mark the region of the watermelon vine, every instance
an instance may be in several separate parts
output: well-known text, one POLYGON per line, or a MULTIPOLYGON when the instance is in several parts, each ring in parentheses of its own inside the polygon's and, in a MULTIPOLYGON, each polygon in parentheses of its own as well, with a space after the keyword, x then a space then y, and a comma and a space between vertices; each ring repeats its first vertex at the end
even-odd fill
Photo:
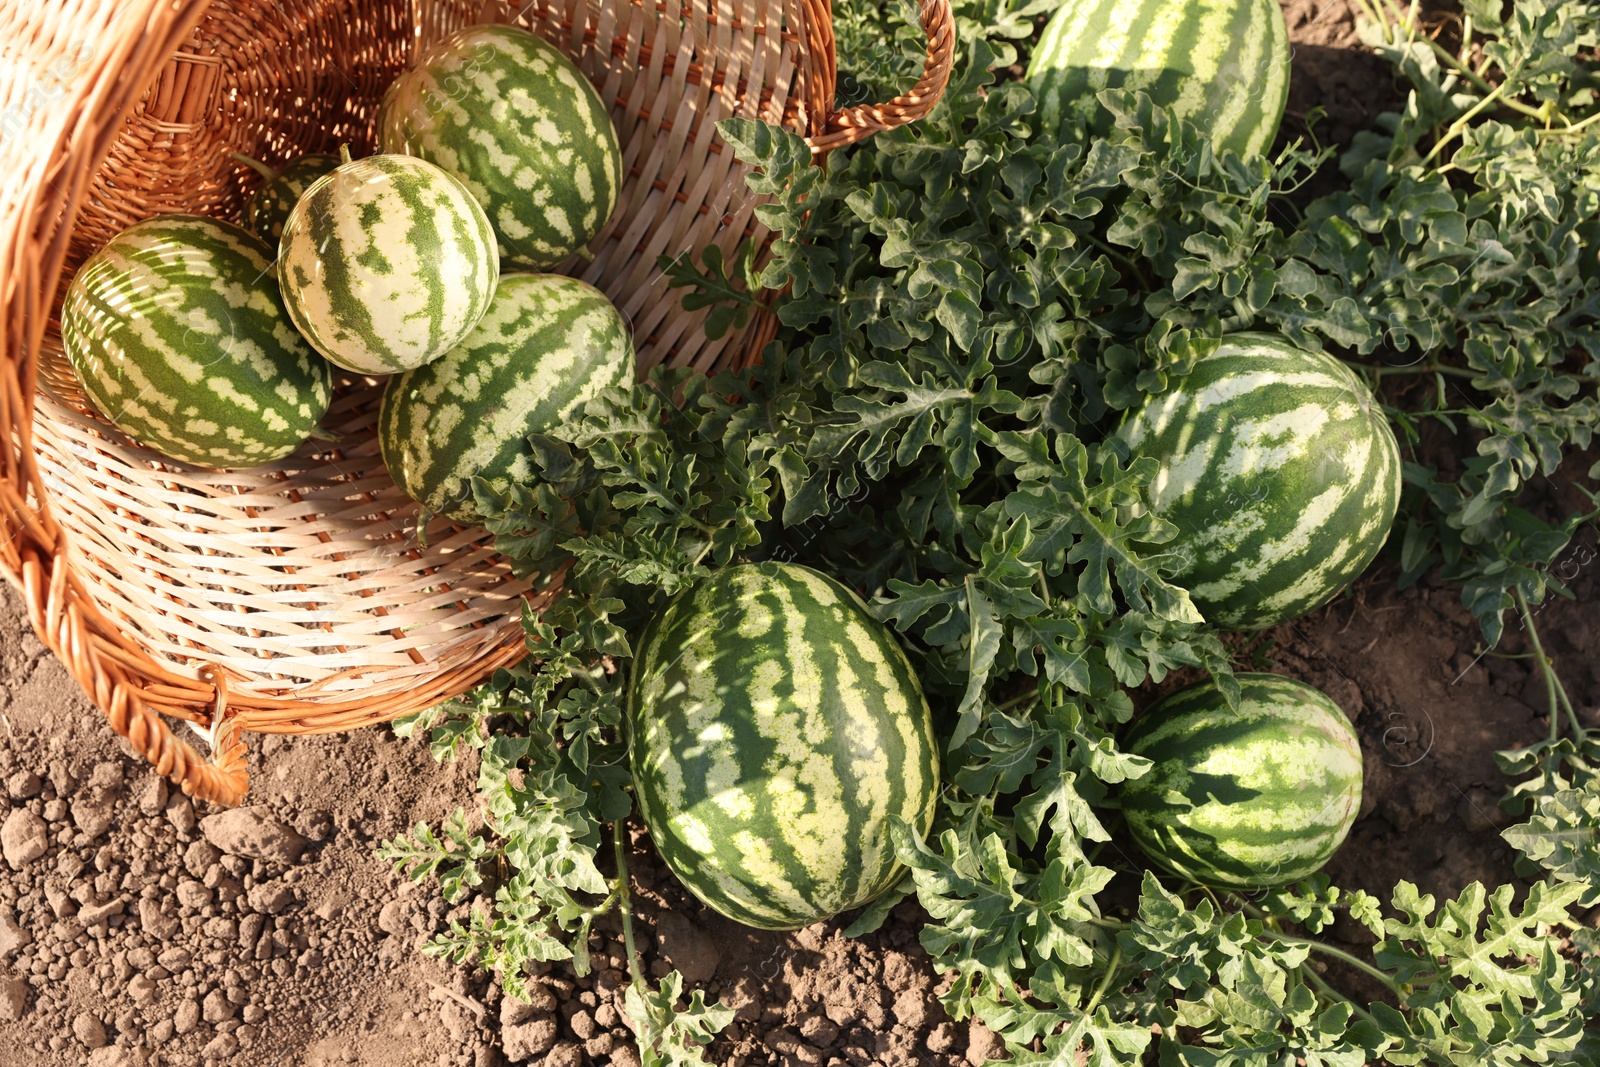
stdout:
MULTIPOLYGON (((526 624, 530 656, 471 695, 400 724, 443 755, 478 750, 485 831, 469 831, 464 817, 386 844, 381 853, 455 902, 484 896, 431 950, 491 967, 514 996, 531 961, 570 958, 582 973, 591 923, 627 901, 625 822, 633 811, 624 710, 630 662, 644 624, 674 594, 733 561, 797 560, 864 592, 911 653, 945 738, 943 794, 931 833, 897 822, 895 848, 929 920, 921 942, 951 981, 943 1003, 953 1017, 980 1016, 1018 1064, 1511 1064, 1600 1061, 1600 939, 1575 916, 1600 902, 1600 734, 1584 725, 1540 641, 1536 607, 1571 580, 1575 537, 1600 509, 1545 521, 1529 508, 1528 487, 1590 446, 1600 413, 1600 117, 1595 100, 1600 11, 1588 5, 1468 0, 1453 49, 1424 34, 1416 13, 1372 4, 1367 38, 1413 86, 1405 106, 1339 158, 1346 186, 1312 200, 1300 188, 1333 152, 1296 141, 1270 159, 1215 153, 1197 126, 1126 90, 1099 96, 1116 121, 1103 138, 1040 138, 1018 47, 1055 3, 958 2, 963 58, 934 114, 815 166, 799 137, 752 121, 722 123, 776 236, 769 260, 680 257, 669 270, 689 301, 719 306, 718 329, 740 325, 761 290, 779 290, 780 335, 758 367, 713 377, 656 369, 643 384, 607 390, 561 430, 532 438, 533 476, 508 488, 475 483, 477 509, 519 568, 560 579, 568 593, 526 624), (1142 873, 1137 905, 1119 914, 1109 903, 1111 796, 1151 764, 1119 746, 1135 686, 1199 667, 1237 704, 1230 652, 1180 584, 1173 525, 1138 509, 1157 468, 1115 449, 1119 421, 1244 330, 1273 330, 1300 347, 1340 352, 1374 387, 1403 447, 1405 490, 1391 546, 1409 583, 1432 571, 1459 587, 1489 649, 1512 621, 1526 631, 1549 694, 1550 736, 1500 758, 1520 823, 1504 832, 1538 882, 1525 896, 1475 883, 1443 903, 1402 882, 1383 900, 1317 876, 1251 897, 1142 873), (1317 938, 1341 914, 1368 928, 1377 944, 1359 956, 1317 938), (1459 469, 1424 467, 1416 446, 1431 431, 1454 435, 1459 469), (1384 992, 1364 1003, 1327 971, 1331 960, 1384 992)), ((693 1063, 732 1014, 685 993, 676 974, 651 987, 635 966, 628 1002, 647 1064, 693 1063)), ((914 10, 863 3, 839 6, 841 54, 871 57, 845 79, 845 92, 898 84, 918 63, 914 10)), ((893 892, 858 916, 850 931, 871 930, 901 896, 893 892)))

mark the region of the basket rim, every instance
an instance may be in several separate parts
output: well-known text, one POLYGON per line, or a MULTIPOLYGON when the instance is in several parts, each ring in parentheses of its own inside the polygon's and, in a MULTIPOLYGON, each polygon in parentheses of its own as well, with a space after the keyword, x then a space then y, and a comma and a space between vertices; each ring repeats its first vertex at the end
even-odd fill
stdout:
MULTIPOLYGON (((35 450, 33 425, 41 361, 68 258, 68 246, 90 185, 146 93, 194 35, 212 0, 64 0, 43 16, 6 4, 24 23, 23 56, 41 66, 62 61, 67 22, 80 38, 113 42, 82 65, 74 84, 43 105, 26 111, 26 145, 13 144, 5 186, 11 224, 0 235, 0 288, 7 310, 0 342, 0 427, 12 444, 0 457, 0 511, 6 537, 0 544, 0 572, 22 593, 34 628, 119 733, 185 792, 225 804, 238 803, 249 785, 239 730, 286 733, 325 732, 392 718, 451 698, 524 655, 521 625, 509 626, 496 651, 467 666, 440 671, 412 690, 404 707, 359 696, 333 701, 236 693, 219 667, 186 676, 143 647, 103 611, 75 569, 69 548, 72 536, 54 512, 35 450), (164 716, 207 728, 215 756, 206 760, 173 733, 164 716)), ((935 106, 949 78, 955 45, 950 0, 919 0, 921 21, 930 43, 923 75, 912 89, 888 101, 833 111, 837 69, 831 0, 791 0, 802 23, 797 58, 801 70, 799 119, 818 160, 833 150, 921 117, 935 106)), ((478 21, 503 21, 517 6, 514 0, 485 0, 478 21)), ((0 101, 17 99, 28 64, 22 61, 10 78, 0 78, 0 101)), ((746 339, 764 345, 774 325, 761 316, 746 339)), ((668 0, 653 0, 657 11, 668 10, 668 0)), ((554 595, 559 579, 539 596, 554 595)))

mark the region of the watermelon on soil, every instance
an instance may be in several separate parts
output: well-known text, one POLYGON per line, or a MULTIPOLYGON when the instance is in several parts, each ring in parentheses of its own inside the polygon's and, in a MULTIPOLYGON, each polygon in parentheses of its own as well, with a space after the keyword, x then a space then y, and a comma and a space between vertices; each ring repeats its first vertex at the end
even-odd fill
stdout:
POLYGON ((1398 508, 1402 471, 1397 441, 1368 386, 1331 354, 1303 350, 1276 335, 1242 333, 1231 335, 1164 394, 1153 396, 1126 418, 1115 439, 1135 457, 1153 456, 1160 468, 1147 493, 1152 511, 1179 527, 1178 537, 1167 548, 1186 559, 1174 579, 1187 588, 1206 621, 1235 630, 1261 629, 1297 617, 1325 603, 1364 571, 1386 540, 1398 508))
POLYGON ((238 154, 234 157, 261 173, 265 180, 251 195, 244 205, 242 221, 245 228, 275 247, 281 236, 283 226, 294 206, 310 185, 339 165, 340 160, 332 155, 313 153, 288 162, 281 170, 275 170, 253 159, 238 154))
POLYGON ((890 815, 902 817, 923 834, 930 828, 938 789, 938 755, 928 705, 903 650, 851 590, 819 572, 793 564, 767 562, 726 567, 679 594, 652 620, 638 644, 628 702, 632 770, 642 815, 666 864, 701 901, 729 918, 762 929, 795 929, 869 902, 901 876, 890 839, 890 815))
POLYGON ((509 267, 539 269, 552 266, 587 244, 606 223, 617 206, 622 180, 620 145, 606 106, 590 82, 557 47, 523 30, 502 24, 467 27, 438 42, 390 86, 381 105, 378 125, 383 151, 412 154, 438 164, 461 180, 482 203, 498 237, 501 255, 509 267))
POLYGON ((525 483, 532 477, 526 436, 547 431, 580 413, 584 404, 605 389, 631 380, 636 370, 628 323, 599 290, 577 279, 556 275, 509 273, 503 276, 486 314, 464 341, 434 362, 390 378, 381 407, 378 434, 384 460, 399 487, 430 511, 469 525, 482 521, 471 492, 471 479, 478 475, 503 494, 513 482, 525 483))
POLYGON ((200 216, 166 215, 142 221, 117 234, 81 266, 69 287, 61 310, 61 337, 66 352, 94 406, 124 433, 169 457, 206 468, 229 469, 262 465, 288 455, 314 433, 330 404, 332 368, 303 341, 286 314, 272 269, 273 254, 264 242, 237 226, 200 216))
POLYGON ((1079 121, 1101 137, 1111 129, 1112 116, 1094 97, 1102 89, 1145 91, 1155 103, 1209 132, 1214 147, 1249 157, 1267 151, 1276 135, 1287 99, 1290 64, 1288 33, 1278 0, 1067 0, 1049 20, 1032 54, 1025 78, 1038 99, 1040 128, 1049 136, 1079 121))
POLYGON ((398 155, 375 155, 345 163, 312 184, 293 208, 282 230, 277 268, 285 303, 295 325, 319 352, 341 368, 362 373, 386 374, 421 366, 459 344, 479 322, 494 293, 500 272, 493 235, 481 207, 461 183, 443 170, 420 159, 398 155))
POLYGON ((1126 782, 1120 806, 1131 834, 1150 859, 1173 874, 1213 886, 1254 887, 1281 885, 1304 878, 1322 867, 1344 841, 1360 809, 1363 763, 1359 744, 1349 720, 1329 697, 1306 683, 1270 674, 1250 673, 1236 675, 1243 695, 1238 710, 1230 709, 1211 680, 1171 694, 1135 720, 1124 742, 1123 750, 1149 758, 1154 766, 1142 777, 1126 782))

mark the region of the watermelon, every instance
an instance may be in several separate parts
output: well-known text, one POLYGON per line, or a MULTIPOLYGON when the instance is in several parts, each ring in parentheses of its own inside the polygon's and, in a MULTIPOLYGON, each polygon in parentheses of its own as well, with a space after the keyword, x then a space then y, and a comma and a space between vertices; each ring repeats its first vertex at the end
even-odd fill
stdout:
POLYGON ((125 434, 173 459, 214 470, 252 467, 285 457, 314 434, 330 403, 332 368, 305 343, 288 318, 272 272, 273 252, 263 241, 239 227, 205 217, 174 214, 144 220, 117 234, 78 269, 65 296, 60 319, 62 344, 94 407, 125 434))
POLYGON ((630 760, 641 812, 662 857, 679 879, 706 905, 737 922, 768 930, 795 929, 867 903, 902 876, 890 840, 890 816, 900 816, 925 834, 931 826, 938 789, 938 757, 928 705, 903 650, 851 590, 823 574, 799 565, 770 562, 726 567, 680 593, 649 623, 639 642, 629 690, 630 760))
POLYGON ((1237 674, 1242 696, 1238 710, 1231 709, 1211 680, 1171 694, 1133 721, 1122 748, 1153 761, 1149 771, 1124 785, 1120 806, 1130 833, 1153 863, 1181 877, 1212 886, 1259 887, 1280 885, 1302 879, 1321 868, 1344 841, 1360 809, 1363 765, 1359 743, 1347 717, 1327 695, 1304 683, 1268 673, 1237 674))
POLYGON ((1248 157, 1267 151, 1275 137, 1286 105, 1291 56, 1287 30, 1278 0, 1067 0, 1049 20, 1032 54, 1025 78, 1037 98, 1041 131, 1047 136, 1061 135, 1080 122, 1095 136, 1105 136, 1112 127, 1112 115, 1096 100, 1096 93, 1110 88, 1145 92, 1157 104, 1208 133, 1214 147, 1248 157))
POLYGON ((423 160, 397 155, 376 155, 345 163, 313 183, 292 209, 280 238, 278 272, 285 303, 295 324, 314 347, 336 365, 359 373, 386 374, 422 366, 459 344, 479 322, 493 295, 500 271, 492 232, 479 204, 455 178, 423 160))
POLYGON ((602 390, 630 381, 636 372, 628 324, 600 291, 581 281, 558 275, 510 273, 503 276, 485 317, 461 344, 427 365, 390 378, 381 405, 378 433, 382 454, 397 485, 425 508, 468 526, 482 521, 471 492, 471 477, 480 476, 499 492, 532 478, 525 438, 532 433, 548 431, 581 411, 583 405, 602 390))
POLYGON ((438 164, 464 182, 487 211, 507 267, 531 269, 549 268, 590 242, 617 207, 622 179, 620 144, 606 107, 593 86, 558 48, 526 31, 503 24, 467 27, 439 41, 389 87, 380 107, 378 126, 383 151, 412 154, 438 164))
POLYGON ((289 162, 279 171, 249 157, 234 152, 234 157, 259 172, 265 180, 251 195, 245 203, 242 220, 245 228, 275 247, 281 236, 283 225, 295 204, 313 182, 339 165, 340 159, 326 154, 310 154, 289 162))
POLYGON ((1397 511, 1402 482, 1398 443, 1370 390, 1345 364, 1325 353, 1305 351, 1275 335, 1242 333, 1230 336, 1165 393, 1151 397, 1128 416, 1113 439, 1134 457, 1153 456, 1159 469, 1147 492, 1150 509, 1179 528, 1169 548, 1181 559, 1174 580, 1186 587, 1203 616, 1214 625, 1240 630, 1259 629, 1292 619, 1325 603, 1363 572, 1384 544, 1397 511))

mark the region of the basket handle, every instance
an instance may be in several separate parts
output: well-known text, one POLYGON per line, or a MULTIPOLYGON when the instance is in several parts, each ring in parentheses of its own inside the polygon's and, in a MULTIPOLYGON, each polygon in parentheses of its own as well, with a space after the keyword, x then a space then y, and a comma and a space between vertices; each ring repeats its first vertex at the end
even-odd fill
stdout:
MULTIPOLYGON (((813 154, 819 154, 859 142, 876 133, 896 128, 921 118, 934 108, 947 86, 952 68, 956 35, 951 0, 920 0, 920 23, 929 43, 923 74, 912 89, 883 103, 868 103, 837 110, 829 109, 820 132, 808 138, 813 154)), ((813 16, 810 23, 827 27, 828 45, 825 53, 831 61, 828 82, 830 92, 837 69, 831 38, 831 12, 827 12, 827 0, 820 0, 824 7, 821 20, 813 16)), ((819 0, 807 0, 808 8, 819 0)))
POLYGON ((217 696, 209 727, 215 758, 207 759, 174 733, 164 717, 147 703, 115 655, 104 655, 103 628, 92 625, 88 616, 95 613, 86 597, 74 596, 68 588, 68 567, 59 554, 50 559, 48 580, 42 555, 30 545, 23 552, 20 582, 31 624, 46 643, 58 651, 61 662, 98 707, 103 708, 112 730, 127 739, 138 754, 190 796, 226 806, 238 805, 249 788, 246 749, 233 722, 227 718, 227 679, 220 669, 209 670, 217 696))

